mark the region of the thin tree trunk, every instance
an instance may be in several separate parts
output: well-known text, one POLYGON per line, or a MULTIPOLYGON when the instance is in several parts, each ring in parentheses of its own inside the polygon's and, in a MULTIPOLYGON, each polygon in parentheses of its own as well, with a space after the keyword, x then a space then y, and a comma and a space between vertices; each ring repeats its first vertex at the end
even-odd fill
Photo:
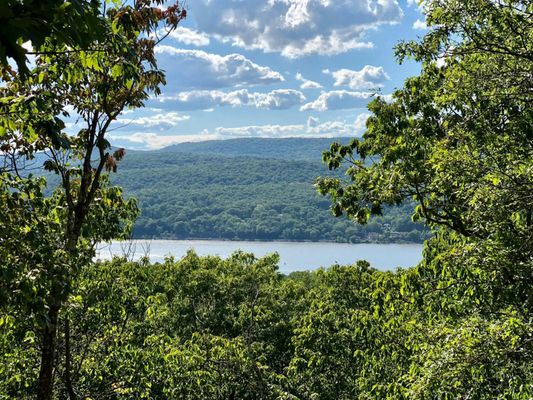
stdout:
MULTIPOLYGON (((37 396, 37 400, 52 400, 53 393, 54 375, 56 355, 57 333, 58 318, 61 305, 60 295, 61 291, 57 283, 53 283, 49 297, 51 305, 48 314, 48 323, 44 328, 42 333, 41 363, 38 381, 37 396)), ((65 248, 68 254, 74 254, 79 234, 79 229, 67 233, 67 242, 65 248)))
POLYGON ((49 322, 43 329, 42 336, 41 363, 38 382, 37 395, 37 400, 51 400, 53 393, 53 378, 57 336, 57 324, 60 307, 60 303, 55 303, 50 306, 48 314, 49 322))
POLYGON ((64 330, 65 340, 65 384, 70 400, 77 400, 77 396, 73 388, 72 380, 71 375, 71 360, 70 337, 70 328, 69 319, 68 316, 65 320, 64 330))
MULTIPOLYGON (((66 240, 64 249, 69 256, 75 255, 80 232, 99 184, 100 174, 104 167, 107 156, 103 154, 103 149, 99 147, 101 158, 93 179, 93 171, 90 164, 90 158, 94 144, 89 142, 86 154, 81 179, 81 186, 78 191, 78 197, 75 205, 72 200, 68 201, 69 208, 65 236, 66 240)), ((53 282, 49 300, 50 298, 49 322, 43 330, 40 373, 38 381, 37 400, 52 400, 54 379, 58 316, 62 301, 68 294, 61 296, 61 289, 53 282)), ((96 131, 98 119, 98 113, 94 114, 92 131, 96 131)), ((65 190, 69 193, 69 183, 64 181, 63 185, 65 190)), ((73 399, 71 392, 72 387, 70 384, 69 397, 73 399)), ((103 138, 105 130, 99 134, 103 138)), ((108 120, 106 128, 112 121, 108 120)))

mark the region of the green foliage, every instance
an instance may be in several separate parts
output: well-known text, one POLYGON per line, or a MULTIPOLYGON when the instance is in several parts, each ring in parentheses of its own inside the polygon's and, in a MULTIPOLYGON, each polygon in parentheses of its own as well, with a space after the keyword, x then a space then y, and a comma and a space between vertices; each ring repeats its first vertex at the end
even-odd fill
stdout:
POLYGON ((532 371, 531 347, 530 345, 532 328, 531 321, 525 321, 512 312, 505 312, 497 318, 487 319, 475 314, 459 322, 446 321, 429 328, 427 334, 432 340, 423 344, 416 361, 410 370, 407 379, 409 386, 408 395, 413 398, 431 398, 442 399, 466 396, 473 398, 514 399, 527 399, 531 397, 533 388, 531 383, 532 371))
POLYGON ((531 191, 533 112, 531 108, 531 84, 518 78, 532 69, 533 61, 522 53, 523 44, 532 34, 531 20, 524 17, 532 12, 529 2, 493 2, 481 0, 473 3, 428 1, 426 5, 428 21, 436 26, 420 44, 412 43, 398 47, 400 54, 424 61, 421 75, 408 79, 403 88, 395 92, 391 103, 379 98, 370 103, 369 109, 373 114, 367 121, 368 129, 361 140, 355 140, 349 145, 333 144, 323 157, 331 169, 344 168, 347 179, 327 177, 318 181, 319 192, 331 196, 335 214, 345 213, 360 222, 366 222, 371 214, 380 214, 383 205, 397 204, 412 198, 417 204, 412 218, 425 220, 431 226, 452 230, 480 245, 489 240, 491 245, 521 248, 523 254, 531 254, 531 202, 528 195, 531 191), (514 29, 518 32, 503 39, 504 32, 514 29), (503 74, 495 74, 503 65, 509 69, 503 74), (439 66, 435 60, 443 56, 444 64, 439 66), (366 159, 375 159, 375 163, 365 164, 366 159))
POLYGON ((533 250, 532 232, 533 150, 532 144, 533 118, 530 77, 533 66, 530 44, 533 32, 531 1, 430 1, 423 4, 431 31, 418 43, 403 43, 396 49, 400 60, 410 57, 423 63, 421 75, 406 80, 404 87, 393 94, 391 102, 377 97, 369 106, 372 116, 368 119, 366 134, 347 145, 335 143, 323 155, 329 169, 345 171, 345 177, 324 177, 317 181, 318 192, 331 197, 334 215, 344 214, 361 223, 367 222, 372 215, 380 215, 384 207, 414 201, 413 220, 424 220, 434 230, 434 237, 427 242, 423 263, 402 277, 401 294, 412 298, 423 317, 418 336, 407 342, 416 344, 408 374, 395 378, 406 398, 510 398, 523 399, 531 396, 531 338, 533 250))
POLYGON ((73 295, 69 310, 69 317, 75 329, 72 336, 79 338, 73 346, 73 363, 81 366, 74 376, 79 393, 95 398, 101 393, 109 393, 110 398, 188 398, 193 399, 272 398, 280 389, 277 377, 288 362, 291 352, 291 321, 296 315, 303 291, 301 286, 285 280, 276 272, 277 257, 273 256, 257 260, 252 255, 237 253, 226 261, 213 257, 201 258, 192 253, 177 263, 170 259, 163 264, 129 263, 120 258, 85 270, 79 290, 73 295))
POLYGON ((429 245, 419 272, 424 280, 431 283, 431 290, 446 290, 449 295, 438 308, 459 313, 478 310, 486 315, 512 306, 523 315, 530 315, 532 306, 530 282, 533 269, 532 213, 533 169, 533 111, 531 107, 531 81, 520 79, 533 71, 533 60, 524 45, 532 36, 531 7, 530 2, 500 1, 496 2, 480 0, 473 2, 424 2, 428 20, 434 27, 421 42, 399 45, 398 52, 401 57, 412 57, 423 62, 422 74, 407 80, 403 88, 394 93, 392 101, 377 99, 368 106, 373 114, 367 121, 367 133, 347 146, 334 143, 323 156, 330 168, 346 170, 346 179, 325 177, 316 183, 320 192, 331 197, 334 213, 347 215, 361 222, 367 221, 370 215, 380 213, 383 206, 415 200, 413 220, 423 220, 437 232, 429 245), (467 302, 474 295, 478 304, 467 302), (366 159, 375 159, 373 164, 365 164, 366 159))
MULTIPOLYGON (((164 74, 157 67, 154 55, 155 39, 145 38, 165 24, 171 31, 185 15, 178 4, 169 6, 165 10, 155 7, 163 2, 157 1, 135 1, 132 5, 116 2, 109 8, 99 1, 83 2, 24 2, 12 1, 1 5, 9 20, 1 30, 0 62, 5 63, 6 56, 14 57, 23 73, 2 74, 5 83, 0 89, 0 149, 4 163, 0 168, 0 196, 7 202, 0 219, 5 228, 0 231, 0 254, 6 254, 0 261, 0 270, 5 276, 0 285, 8 291, 0 304, 1 313, 13 318, 17 335, 35 329, 41 353, 38 383, 33 389, 39 400, 52 399, 54 374, 57 364, 57 331, 61 307, 68 298, 82 266, 90 262, 96 242, 129 235, 137 210, 135 200, 124 200, 120 188, 109 187, 106 172, 116 172, 118 163, 124 156, 124 149, 111 150, 106 135, 109 126, 125 108, 141 107, 151 93, 159 94, 159 85, 164 84, 164 74), (43 164, 44 170, 58 174, 61 183, 49 198, 42 190, 42 180, 23 173, 24 160, 30 160, 38 150, 44 150, 48 158, 43 164), (62 131, 65 127, 59 115, 67 115, 66 106, 71 107, 84 123, 84 128, 72 137, 62 131), (34 69, 28 71, 19 47, 28 35, 38 48, 34 69), (85 28, 92 32, 85 36, 85 28)), ((67 339, 65 370, 69 397, 75 397, 70 381, 71 366, 70 345, 67 339)))
MULTIPOLYGON (((389 273, 380 272, 369 268, 367 262, 362 262, 348 268, 336 266, 317 275, 320 283, 310 294, 311 305, 305 316, 297 322, 293 339, 295 346, 295 355, 290 364, 289 373, 303 398, 322 399, 379 398, 396 398, 398 391, 399 382, 396 378, 405 366, 409 355, 409 350, 399 337, 405 338, 413 327, 404 323, 375 292, 382 289, 383 282, 392 278, 389 273)), ((395 294, 387 291, 385 295, 390 296, 395 294)))
MULTIPOLYGON (((134 263, 122 258, 85 267, 63 310, 58 346, 65 348, 65 321, 70 321, 72 384, 80 398, 216 399, 443 399, 467 397, 478 398, 527 399, 533 395, 531 320, 510 307, 492 316, 472 307, 481 299, 475 292, 463 296, 463 305, 469 305, 472 311, 458 308, 437 309, 438 304, 457 303, 451 291, 433 290, 416 269, 393 272, 376 271, 363 261, 351 266, 336 266, 312 272, 298 272, 285 277, 277 272, 277 255, 256 259, 251 254, 237 253, 225 260, 217 257, 199 257, 191 252, 181 260, 167 259, 163 264, 151 264, 145 259, 134 263)), ((30 327, 7 322, 0 327, 0 351, 3 355, 0 370, 0 392, 4 398, 31 398, 39 357, 33 345, 35 335, 30 327)), ((67 398, 64 361, 56 366, 56 398, 67 398)))
MULTIPOLYGON (((475 0, 471 2, 428 0, 424 4, 432 31, 419 43, 402 44, 397 50, 400 57, 412 57, 424 63, 421 75, 408 80, 389 102, 379 98, 371 102, 368 129, 363 138, 347 144, 334 143, 323 156, 330 169, 346 171, 346 175, 332 174, 316 182, 321 193, 331 196, 333 211, 362 223, 405 201, 415 201, 414 218, 426 221, 434 235, 426 242, 423 261, 417 267, 393 272, 375 271, 366 262, 280 276, 275 255, 256 260, 253 255, 237 253, 226 260, 189 254, 181 260, 168 259, 162 264, 121 259, 91 264, 91 243, 128 231, 136 202, 123 200, 121 190, 109 187, 101 172, 114 170, 124 151, 113 151, 96 125, 71 139, 60 134, 61 123, 55 119, 61 98, 72 101, 80 114, 110 121, 125 104, 140 106, 149 91, 156 91, 163 75, 150 72, 150 51, 142 67, 129 70, 131 58, 117 45, 138 38, 130 8, 112 15, 110 49, 125 57, 117 62, 94 54, 58 55, 62 70, 55 69, 52 55, 37 63, 49 75, 11 83, 1 90, 14 92, 1 104, 24 118, 2 118, 2 152, 16 156, 30 155, 42 145, 58 156, 46 164, 46 170, 60 174, 62 186, 48 197, 43 194, 43 179, 20 175, 6 162, 0 177, 0 399, 58 398, 237 399, 533 399, 533 342, 531 277, 533 270, 532 171, 533 167, 531 89, 531 2, 475 0), (58 102, 43 101, 47 111, 40 121, 25 121, 36 104, 33 97, 20 100, 19 92, 36 81, 45 97, 57 92, 58 102), (47 359, 52 382, 43 396, 43 362, 47 359), (126 76, 148 73, 146 80, 120 80, 120 71, 126 76), (64 156, 62 139, 72 147, 73 159, 64 156), (87 69, 88 83, 75 74, 80 65, 87 69), (92 149, 101 155, 96 169, 92 169, 92 149), (109 78, 110 87, 99 85, 101 77, 109 78)), ((168 157, 168 171, 159 174, 158 193, 172 181, 169 177, 196 160, 214 160, 217 166, 192 178, 177 177, 196 192, 195 203, 211 201, 200 189, 239 186, 231 166, 252 171, 247 183, 274 187, 274 176, 284 177, 285 201, 291 185, 299 185, 315 167, 310 163, 201 156, 168 157), (285 172, 287 165, 297 168, 295 174, 285 172)), ((138 178, 140 170, 155 161, 143 155, 144 163, 136 162, 130 168, 138 178)), ((264 218, 267 209, 259 200, 252 210, 264 218)), ((247 205, 238 203, 231 215, 239 216, 247 205)))
POLYGON ((98 8, 101 2, 90 0, 5 0, 0 5, 0 65, 2 65, 2 74, 5 79, 12 71, 7 62, 8 58, 12 58, 16 62, 19 72, 25 75, 29 73, 26 55, 28 51, 22 46, 24 42, 31 41, 32 46, 38 51, 44 44, 47 38, 54 36, 55 40, 62 44, 73 46, 87 47, 102 34, 103 27, 98 8))

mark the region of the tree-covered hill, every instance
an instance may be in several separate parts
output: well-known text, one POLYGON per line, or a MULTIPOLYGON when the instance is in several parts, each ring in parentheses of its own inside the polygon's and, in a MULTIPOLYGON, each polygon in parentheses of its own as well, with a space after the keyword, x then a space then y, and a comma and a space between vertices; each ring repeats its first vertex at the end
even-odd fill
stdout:
POLYGON ((161 151, 190 153, 195 154, 209 154, 233 156, 249 156, 262 158, 266 158, 290 160, 306 160, 313 161, 320 160, 322 152, 329 147, 331 142, 336 141, 343 143, 348 143, 350 138, 246 138, 183 143, 171 146, 164 149, 161 151))
POLYGON ((143 152, 129 151, 112 182, 124 188, 125 193, 138 199, 141 214, 136 223, 134 234, 136 238, 160 238, 187 239, 192 238, 241 240, 292 240, 374 242, 420 242, 425 236, 422 226, 410 222, 409 207, 388 209, 384 216, 375 218, 367 226, 360 226, 348 220, 334 218, 329 210, 329 201, 317 194, 313 185, 315 177, 329 173, 320 160, 320 152, 329 146, 332 139, 242 139, 182 144, 156 151, 143 152))

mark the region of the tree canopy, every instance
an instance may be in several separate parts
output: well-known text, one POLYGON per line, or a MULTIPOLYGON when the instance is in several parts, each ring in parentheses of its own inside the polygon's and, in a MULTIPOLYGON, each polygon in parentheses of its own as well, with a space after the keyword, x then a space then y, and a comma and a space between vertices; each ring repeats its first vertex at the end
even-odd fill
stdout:
MULTIPOLYGON (((332 196, 334 214, 345 213, 360 222, 366 222, 371 214, 380 214, 384 204, 398 204, 410 198, 416 202, 413 218, 425 220, 438 234, 434 242, 441 240, 450 244, 448 255, 454 259, 453 265, 482 271, 498 281, 497 287, 518 298, 516 303, 528 310, 531 306, 531 298, 524 284, 530 279, 533 229, 532 219, 533 117, 531 83, 533 64, 531 59, 532 7, 528 1, 479 1, 469 3, 429 1, 424 5, 431 30, 420 43, 402 43, 397 47, 398 58, 412 57, 423 63, 421 75, 406 80, 404 88, 394 92, 392 102, 377 98, 368 106, 373 115, 367 120, 367 130, 362 139, 345 146, 334 143, 323 157, 332 170, 346 166, 347 179, 326 178, 318 181, 319 192, 332 196), (505 289, 511 286, 516 289, 513 295, 505 289), (374 159, 373 164, 364 163, 368 159, 374 159)), ((439 253, 444 250, 440 244, 436 245, 439 253)))
POLYGON ((103 36, 104 22, 101 17, 100 10, 101 4, 99 0, 5 0, 0 5, 0 65, 2 65, 2 75, 6 78, 9 73, 13 73, 13 69, 8 65, 8 59, 14 60, 20 73, 25 75, 29 72, 27 54, 38 51, 50 37, 58 44, 89 49, 90 45, 103 36), (35 49, 28 49, 31 45, 35 49))
MULTIPOLYGON (((0 90, 0 147, 4 156, 4 164, 0 171, 2 196, 6 206, 2 211, 0 223, 6 227, 0 233, 0 245, 7 256, 0 261, 0 268, 9 279, 2 282, 8 290, 6 306, 9 318, 21 317, 21 312, 30 312, 40 347, 41 361, 36 393, 38 399, 51 399, 53 395, 54 372, 57 368, 57 329, 63 304, 67 301, 81 268, 91 262, 96 241, 127 237, 137 212, 135 200, 123 200, 121 189, 108 186, 106 172, 116 172, 118 163, 125 155, 124 149, 112 150, 106 136, 110 125, 125 108, 141 107, 151 93, 159 94, 159 85, 164 84, 164 74, 157 66, 154 53, 159 28, 171 32, 186 15, 178 3, 164 9, 157 7, 163 3, 139 0, 130 5, 116 2, 110 7, 98 1, 87 3, 50 2, 50 8, 32 7, 32 2, 10 2, 6 11, 15 17, 5 28, 2 44, 8 48, 5 55, 14 57, 23 73, 4 74, 5 84, 0 90), (43 181, 21 172, 25 159, 31 159, 37 151, 44 151, 50 158, 43 163, 43 168, 60 176, 60 185, 50 198, 44 198, 42 189, 43 181), (28 37, 36 49, 35 67, 27 71, 24 57, 10 41, 19 44, 28 37), (69 135, 61 118, 67 106, 74 110, 84 124, 76 135, 69 135), (91 30, 97 22, 97 28, 85 37, 84 29, 91 30), (39 254, 24 257, 34 251, 39 254)), ((70 354, 67 348, 65 364, 69 398, 76 398, 70 376, 70 354)))
POLYGON ((512 391, 504 396, 498 382, 522 376, 524 362, 531 359, 531 330, 532 294, 530 282, 533 271, 532 174, 533 169, 532 46, 532 4, 528 1, 430 1, 423 3, 430 32, 420 41, 401 43, 396 49, 399 60, 412 58, 422 63, 422 74, 408 79, 389 101, 379 97, 369 104, 370 113, 365 134, 348 145, 333 143, 323 157, 330 169, 345 171, 345 178, 327 177, 316 181, 319 192, 331 197, 334 215, 344 214, 364 224, 372 214, 380 215, 384 206, 414 200, 413 220, 424 220, 433 229, 434 237, 427 242, 423 261, 405 281, 404 292, 409 292, 428 310, 443 319, 426 332, 435 342, 425 344, 426 361, 408 380, 415 385, 408 393, 421 398, 443 398, 467 396, 483 398, 473 394, 484 381, 490 391, 484 396, 504 398, 524 398, 523 392, 512 391), (506 367, 486 356, 499 332, 508 332, 514 325, 525 329, 511 342, 501 339, 501 361, 516 369, 506 379, 499 375, 506 367))

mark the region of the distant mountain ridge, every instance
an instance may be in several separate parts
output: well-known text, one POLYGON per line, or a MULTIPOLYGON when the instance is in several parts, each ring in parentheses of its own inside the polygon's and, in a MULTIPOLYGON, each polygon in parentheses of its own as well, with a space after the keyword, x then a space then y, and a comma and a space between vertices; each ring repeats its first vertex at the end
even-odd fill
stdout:
POLYGON ((187 142, 169 146, 157 151, 164 152, 176 152, 192 154, 212 154, 228 156, 248 156, 252 157, 291 160, 297 160, 320 161, 322 152, 329 149, 331 143, 337 141, 343 143, 348 143, 352 139, 347 137, 341 138, 243 138, 194 142, 187 142))
MULTIPOLYGON (((424 227, 411 221, 412 203, 387 209, 383 216, 374 218, 366 225, 362 226, 343 218, 335 218, 330 211, 330 199, 317 194, 313 184, 317 177, 334 174, 321 162, 321 154, 334 141, 348 142, 350 138, 298 139, 239 139, 179 144, 158 150, 146 151, 127 150, 125 158, 119 163, 118 172, 110 176, 112 183, 122 187, 126 196, 137 198, 141 214, 135 223, 134 238, 153 239, 200 239, 317 241, 393 243, 422 242, 429 234, 424 227)), ((46 172, 50 190, 58 184, 58 176, 46 172)))
POLYGON ((118 173, 111 176, 113 183, 123 187, 125 194, 138 198, 141 214, 137 221, 134 234, 136 238, 317 241, 358 242, 421 242, 426 236, 425 228, 410 221, 411 204, 389 209, 383 217, 374 218, 368 225, 362 226, 343 218, 335 218, 329 210, 330 200, 317 194, 313 184, 317 177, 332 174, 321 161, 321 155, 334 141, 349 142, 350 138, 319 138, 255 139, 244 138, 230 140, 184 143, 153 151, 129 151, 119 166, 118 173))

